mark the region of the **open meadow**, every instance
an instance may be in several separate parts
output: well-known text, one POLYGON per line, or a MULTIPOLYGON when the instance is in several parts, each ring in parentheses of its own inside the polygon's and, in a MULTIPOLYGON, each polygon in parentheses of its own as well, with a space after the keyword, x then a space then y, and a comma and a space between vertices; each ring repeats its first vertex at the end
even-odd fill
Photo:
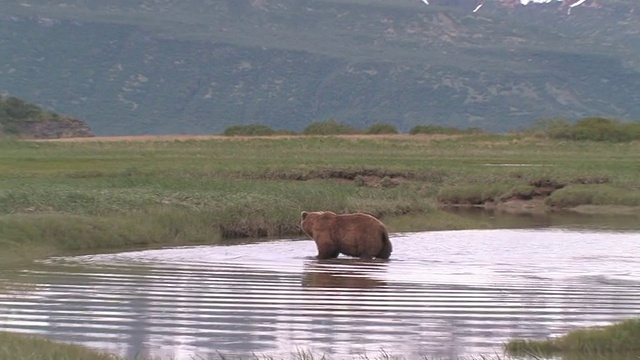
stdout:
POLYGON ((233 238, 260 238, 301 235, 298 228, 300 212, 304 210, 330 210, 338 212, 368 211, 390 222, 391 231, 410 230, 394 228, 393 219, 403 215, 418 215, 424 220, 412 225, 413 230, 480 228, 485 225, 438 210, 443 204, 525 210, 542 211, 553 209, 637 213, 640 202, 640 142, 617 143, 584 141, 562 141, 515 135, 384 135, 372 136, 347 136, 198 137, 122 138, 90 138, 83 141, 25 141, 6 139, 0 141, 0 244, 4 258, 25 259, 61 253, 106 251, 127 248, 218 242, 233 238))
MULTIPOLYGON (((531 135, 428 135, 223 137, 91 138, 83 140, 43 141, 0 140, 0 263, 14 268, 19 262, 59 254, 90 253, 186 244, 214 244, 237 238, 265 239, 283 236, 303 236, 298 228, 300 212, 304 210, 332 210, 338 212, 368 211, 383 219, 392 231, 482 228, 487 224, 441 210, 447 206, 475 206, 514 212, 569 211, 640 216, 640 141, 622 143, 548 140, 531 135), (412 218, 409 222, 395 221, 403 218, 412 218)), ((15 354, 29 353, 32 358, 80 358, 114 358, 108 355, 84 353, 84 349, 8 334, 0 334, 9 346, 0 351, 0 358, 9 358, 15 354)), ((536 345, 516 340, 511 346, 536 345)))

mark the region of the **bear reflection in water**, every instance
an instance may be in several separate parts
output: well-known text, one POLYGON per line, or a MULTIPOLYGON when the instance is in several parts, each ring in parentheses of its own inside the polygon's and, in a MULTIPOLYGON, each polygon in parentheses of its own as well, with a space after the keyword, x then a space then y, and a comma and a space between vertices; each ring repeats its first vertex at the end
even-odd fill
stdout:
POLYGON ((381 273, 385 271, 387 264, 381 261, 340 258, 342 259, 320 260, 314 260, 305 264, 302 279, 302 286, 310 288, 331 288, 335 289, 339 288, 350 289, 370 289, 387 286, 386 281, 375 278, 376 273, 381 273))

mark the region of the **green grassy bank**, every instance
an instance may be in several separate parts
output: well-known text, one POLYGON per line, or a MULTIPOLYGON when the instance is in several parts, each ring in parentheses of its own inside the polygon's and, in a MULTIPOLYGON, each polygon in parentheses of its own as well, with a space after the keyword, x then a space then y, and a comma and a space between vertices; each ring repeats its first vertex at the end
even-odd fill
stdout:
POLYGON ((524 356, 532 354, 544 358, 556 358, 560 356, 564 359, 640 359, 640 319, 630 319, 604 327, 587 328, 575 330, 557 338, 538 340, 514 339, 505 344, 506 352, 514 356, 524 356))
POLYGON ((484 223, 471 221, 440 211, 438 205, 480 205, 544 199, 543 206, 548 209, 588 206, 611 209, 621 204, 637 215, 640 204, 640 169, 637 156, 640 152, 640 142, 613 143, 603 142, 549 140, 533 137, 471 134, 454 136, 423 136, 419 135, 250 137, 185 140, 158 139, 127 141, 30 142, 7 139, 0 140, 0 255, 5 261, 31 258, 61 253, 106 251, 127 248, 221 242, 226 239, 248 237, 302 236, 297 227, 300 212, 304 210, 332 210, 338 212, 367 211, 389 221, 401 215, 419 215, 423 220, 413 226, 414 230, 449 229, 483 227, 484 223))
POLYGON ((0 332, 0 360, 101 360, 119 360, 120 358, 110 354, 103 353, 81 346, 54 342, 47 339, 4 332, 0 332))

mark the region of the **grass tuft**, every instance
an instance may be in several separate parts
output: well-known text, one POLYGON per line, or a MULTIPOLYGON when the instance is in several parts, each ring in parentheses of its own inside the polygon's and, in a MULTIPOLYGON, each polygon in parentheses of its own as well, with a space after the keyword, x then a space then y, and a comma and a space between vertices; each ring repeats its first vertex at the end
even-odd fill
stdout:
POLYGON ((549 206, 559 208, 568 208, 583 205, 613 205, 636 206, 640 206, 640 192, 629 189, 616 188, 608 185, 570 185, 556 191, 549 197, 545 199, 545 203, 549 206))
POLYGON ((560 354, 589 357, 602 357, 618 355, 628 355, 640 357, 640 319, 629 319, 609 326, 578 329, 560 337, 543 340, 533 340, 515 339, 506 343, 504 347, 506 352, 512 355, 541 354, 548 356, 560 354))
POLYGON ((39 360, 120 360, 119 357, 109 354, 98 352, 82 346, 54 342, 46 339, 25 335, 12 334, 7 332, 0 332, 0 360, 16 360, 20 359, 39 360))

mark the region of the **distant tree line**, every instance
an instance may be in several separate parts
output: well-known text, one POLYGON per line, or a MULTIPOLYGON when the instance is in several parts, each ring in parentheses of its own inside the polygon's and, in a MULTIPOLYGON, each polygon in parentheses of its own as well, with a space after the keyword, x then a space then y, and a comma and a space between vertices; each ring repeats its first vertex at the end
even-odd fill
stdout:
MULTIPOLYGON (((394 125, 386 123, 376 123, 364 129, 359 129, 351 125, 340 123, 334 119, 330 119, 325 121, 312 122, 300 133, 284 130, 275 130, 265 125, 258 124, 240 125, 235 125, 226 129, 223 134, 229 136, 263 136, 287 134, 318 135, 338 135, 361 134, 398 134, 399 132, 394 125)), ((459 134, 482 133, 480 129, 475 128, 471 129, 460 129, 452 127, 448 127, 427 125, 421 125, 411 129, 410 134, 459 134)))
MULTIPOLYGON (((640 122, 623 122, 616 120, 599 117, 586 117, 574 123, 563 119, 544 119, 539 121, 532 127, 523 131, 523 133, 561 140, 588 141, 604 141, 619 142, 640 140, 640 122)), ((306 135, 337 135, 360 134, 399 134, 398 129, 394 125, 386 123, 376 123, 364 129, 359 129, 353 126, 339 122, 334 119, 324 121, 312 122, 299 134, 306 135)), ((289 134, 294 135, 299 133, 286 130, 275 130, 265 125, 255 124, 248 125, 235 125, 228 128, 224 131, 224 135, 231 136, 263 136, 289 134)), ((417 125, 410 129, 409 134, 413 135, 422 134, 464 135, 469 134, 487 134, 481 129, 476 127, 463 129, 455 127, 432 125, 417 125)))

